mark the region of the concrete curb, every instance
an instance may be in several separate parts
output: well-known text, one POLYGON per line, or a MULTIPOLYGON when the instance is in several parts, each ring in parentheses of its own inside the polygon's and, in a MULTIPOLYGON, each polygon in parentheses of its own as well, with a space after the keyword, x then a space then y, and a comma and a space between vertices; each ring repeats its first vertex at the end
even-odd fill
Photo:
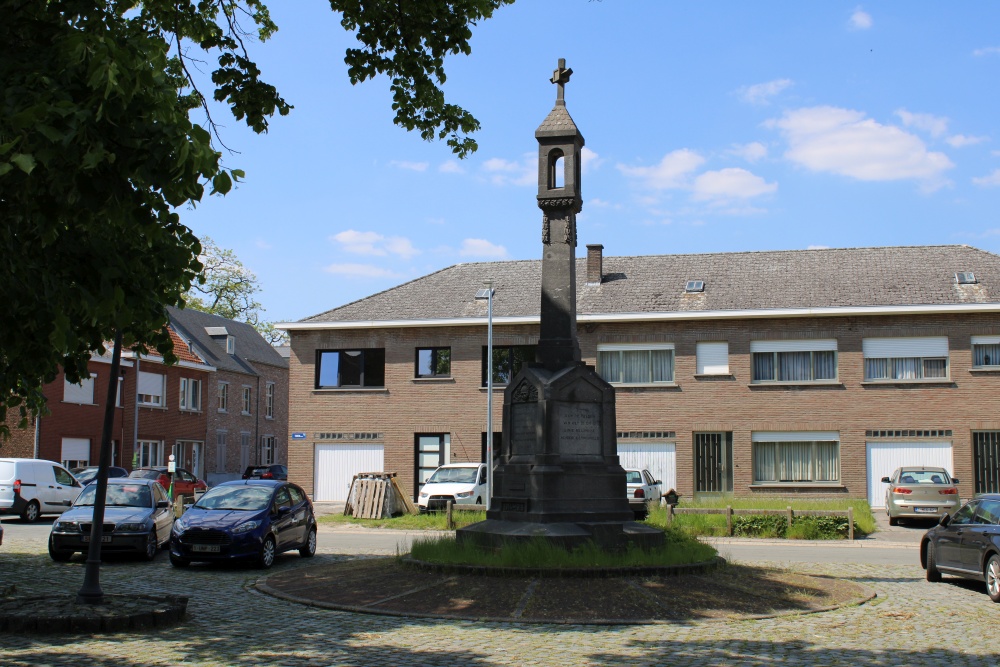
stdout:
POLYGON ((104 595, 104 603, 92 605, 77 603, 75 595, 44 595, 33 597, 17 597, 0 599, 0 632, 42 634, 85 634, 151 630, 175 625, 185 619, 188 596, 114 595, 104 595))

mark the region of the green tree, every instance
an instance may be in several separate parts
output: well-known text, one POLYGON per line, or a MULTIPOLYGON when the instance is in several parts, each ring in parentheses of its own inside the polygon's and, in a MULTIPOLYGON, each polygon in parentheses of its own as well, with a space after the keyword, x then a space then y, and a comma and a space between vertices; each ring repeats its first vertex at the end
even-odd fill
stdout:
MULTIPOLYGON (((256 132, 265 132, 273 114, 287 115, 292 107, 265 81, 244 45, 252 38, 263 42, 277 30, 261 0, 0 0, 0 296, 0 432, 5 432, 6 410, 17 406, 23 423, 44 405, 41 385, 55 378, 61 366, 72 383, 86 374, 88 357, 121 331, 125 345, 157 349, 169 362, 172 358, 165 305, 179 305, 201 270, 199 241, 179 220, 175 207, 200 201, 206 189, 224 195, 243 172, 223 167, 213 141, 214 123, 209 115, 205 128, 190 121, 191 112, 200 107, 208 114, 205 96, 193 83, 188 65, 192 57, 215 59, 212 96, 256 132)), ((346 53, 349 79, 355 84, 383 74, 390 79, 396 123, 429 139, 443 139, 461 157, 477 146, 468 136, 479 124, 466 110, 446 102, 440 87, 445 81, 444 56, 470 52, 471 27, 513 0, 330 0, 345 29, 355 33, 360 45, 346 53)))

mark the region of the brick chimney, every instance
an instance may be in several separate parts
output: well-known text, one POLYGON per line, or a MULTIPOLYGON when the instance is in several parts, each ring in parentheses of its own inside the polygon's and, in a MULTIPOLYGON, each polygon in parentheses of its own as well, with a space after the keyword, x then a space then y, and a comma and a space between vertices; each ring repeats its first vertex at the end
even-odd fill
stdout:
POLYGON ((599 244, 590 244, 586 246, 587 250, 587 275, 586 284, 601 284, 603 276, 603 245, 599 244))

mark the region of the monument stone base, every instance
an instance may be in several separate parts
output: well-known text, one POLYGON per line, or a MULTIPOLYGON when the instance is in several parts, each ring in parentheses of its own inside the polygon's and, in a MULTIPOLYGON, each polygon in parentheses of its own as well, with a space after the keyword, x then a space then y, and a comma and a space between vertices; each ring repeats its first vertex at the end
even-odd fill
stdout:
POLYGON ((540 538, 556 546, 570 550, 592 542, 604 551, 621 553, 631 547, 650 549, 662 546, 666 541, 663 531, 633 521, 619 522, 568 522, 546 523, 487 519, 456 531, 456 541, 461 544, 471 543, 485 550, 498 551, 506 545, 525 544, 540 538))

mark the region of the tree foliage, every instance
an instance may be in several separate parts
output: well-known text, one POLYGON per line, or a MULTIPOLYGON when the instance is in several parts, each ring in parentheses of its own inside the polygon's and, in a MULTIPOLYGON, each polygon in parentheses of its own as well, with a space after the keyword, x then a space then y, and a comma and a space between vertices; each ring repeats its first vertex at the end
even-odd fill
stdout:
MULTIPOLYGON (((237 169, 224 169, 212 140, 215 129, 204 94, 195 86, 189 67, 193 57, 215 59, 212 96, 256 132, 266 132, 271 116, 288 114, 292 108, 262 76, 245 45, 250 40, 265 41, 277 28, 260 0, 0 0, 0 297, 0 433, 9 407, 18 407, 23 421, 44 406, 41 385, 55 378, 62 367, 71 383, 85 375, 89 357, 121 330, 126 347, 153 348, 172 361, 165 306, 180 304, 201 270, 199 241, 177 216, 175 207, 200 201, 205 190, 224 195, 243 174, 237 169), (207 117, 206 128, 192 122, 191 113, 200 107, 207 117)), ((356 33, 360 46, 347 52, 348 75, 354 84, 385 73, 394 93, 395 122, 427 139, 442 138, 462 157, 476 148, 466 135, 479 125, 465 110, 445 102, 443 59, 450 53, 469 53, 470 27, 510 0, 331 0, 332 9, 341 13, 344 28, 356 33)))

